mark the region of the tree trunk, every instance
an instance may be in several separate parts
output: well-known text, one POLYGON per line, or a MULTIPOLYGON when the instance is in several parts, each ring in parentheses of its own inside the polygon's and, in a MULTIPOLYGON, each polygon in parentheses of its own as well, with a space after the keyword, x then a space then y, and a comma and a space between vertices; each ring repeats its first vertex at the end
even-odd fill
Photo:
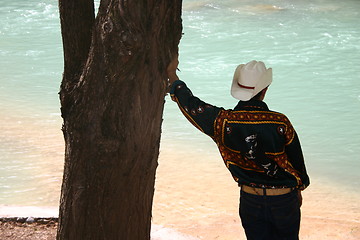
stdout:
POLYGON ((167 86, 166 67, 177 51, 182 29, 181 20, 181 0, 136 0, 132 1, 122 0, 101 0, 98 16, 94 20, 94 6, 92 0, 59 0, 59 4, 64 50, 64 73, 60 92, 61 108, 63 120, 63 130, 65 141, 65 165, 61 197, 57 239, 112 239, 116 240, 137 239, 141 240, 150 239, 151 215, 155 178, 159 148, 164 100, 167 86))

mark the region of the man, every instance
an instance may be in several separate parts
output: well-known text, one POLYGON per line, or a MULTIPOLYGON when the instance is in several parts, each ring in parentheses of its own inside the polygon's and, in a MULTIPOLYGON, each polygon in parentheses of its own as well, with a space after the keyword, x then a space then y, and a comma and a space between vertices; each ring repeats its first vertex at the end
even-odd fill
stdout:
POLYGON ((302 203, 301 191, 309 185, 309 178, 307 174, 300 144, 297 134, 287 117, 283 114, 269 110, 267 106, 263 101, 267 90, 272 81, 272 68, 266 68, 263 62, 252 61, 238 66, 235 71, 230 94, 239 101, 236 107, 230 111, 206 103, 195 97, 185 83, 179 79, 176 73, 178 63, 177 56, 167 68, 172 100, 176 102, 184 115, 193 125, 213 139, 216 143, 226 166, 241 189, 239 214, 248 240, 270 240, 285 239, 289 240, 298 239, 300 224, 300 207, 302 203))

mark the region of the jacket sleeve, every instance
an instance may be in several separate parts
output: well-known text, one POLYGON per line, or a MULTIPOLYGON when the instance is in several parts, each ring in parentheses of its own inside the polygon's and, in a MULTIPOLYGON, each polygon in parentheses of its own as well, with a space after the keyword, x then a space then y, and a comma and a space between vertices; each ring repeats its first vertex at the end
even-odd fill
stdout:
POLYGON ((203 132, 211 137, 215 136, 214 135, 214 124, 215 120, 219 113, 222 109, 206 103, 202 101, 198 98, 194 96, 191 91, 182 80, 177 80, 172 84, 170 92, 172 100, 176 102, 184 115, 193 125, 203 132))
POLYGON ((297 134, 294 129, 294 136, 292 140, 285 146, 285 150, 290 162, 294 168, 295 169, 299 172, 299 175, 302 181, 302 186, 299 186, 301 190, 305 189, 310 183, 309 177, 307 173, 304 161, 304 159, 299 139, 297 134))

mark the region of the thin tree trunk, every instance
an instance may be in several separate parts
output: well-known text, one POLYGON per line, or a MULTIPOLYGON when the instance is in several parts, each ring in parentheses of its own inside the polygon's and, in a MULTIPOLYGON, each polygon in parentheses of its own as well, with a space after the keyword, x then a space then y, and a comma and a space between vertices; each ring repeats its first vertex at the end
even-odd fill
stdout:
POLYGON ((166 88, 166 67, 172 56, 176 53, 181 34, 181 0, 170 1, 166 0, 148 1, 106 0, 101 1, 98 15, 95 21, 93 15, 93 2, 86 0, 59 0, 59 4, 64 48, 65 69, 60 94, 64 122, 63 127, 66 148, 65 153, 65 165, 62 189, 57 239, 137 239, 142 240, 150 238, 151 216, 155 177, 160 139, 163 107, 166 88))

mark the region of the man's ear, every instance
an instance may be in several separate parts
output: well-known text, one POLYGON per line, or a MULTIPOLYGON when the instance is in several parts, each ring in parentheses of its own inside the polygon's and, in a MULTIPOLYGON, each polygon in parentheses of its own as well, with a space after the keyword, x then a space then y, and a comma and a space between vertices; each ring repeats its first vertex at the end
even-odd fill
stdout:
POLYGON ((266 93, 268 89, 268 87, 266 87, 266 88, 262 90, 261 96, 261 100, 263 100, 265 97, 266 93))

